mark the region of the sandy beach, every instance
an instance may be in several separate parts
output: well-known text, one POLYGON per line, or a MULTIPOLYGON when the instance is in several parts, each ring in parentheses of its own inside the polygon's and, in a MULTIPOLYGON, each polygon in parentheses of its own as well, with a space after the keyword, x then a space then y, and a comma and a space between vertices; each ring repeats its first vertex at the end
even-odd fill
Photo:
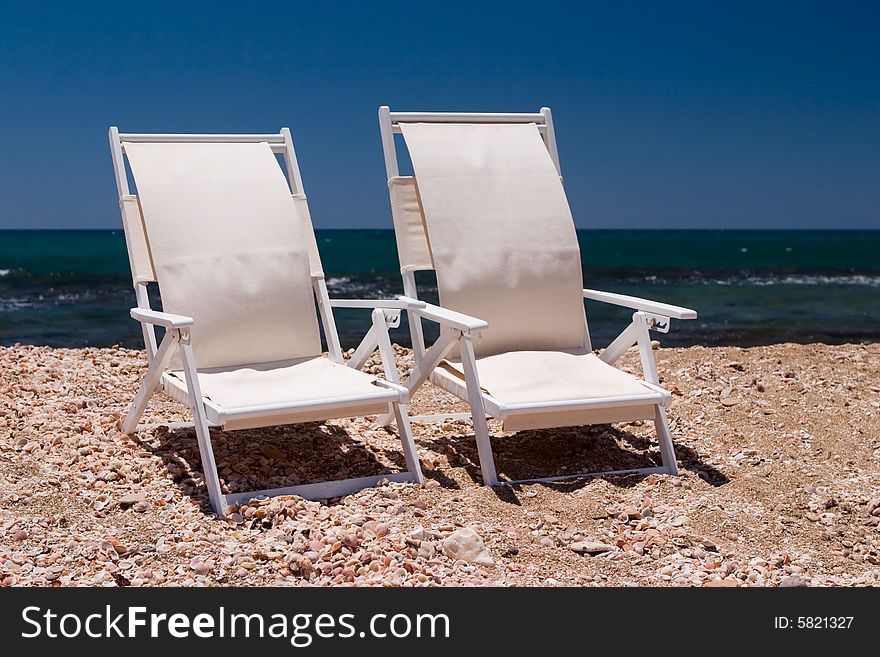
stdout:
MULTIPOLYGON (((782 344, 756 348, 659 348, 656 353, 663 385, 675 394, 669 414, 682 474, 598 478, 492 489, 480 486, 476 451, 467 420, 413 425, 426 477, 425 485, 389 484, 325 503, 285 497, 246 505, 223 521, 209 511, 193 431, 159 426, 128 438, 117 427, 146 367, 143 352, 124 349, 59 349, 26 346, 0 347, 0 581, 3 585, 100 586, 189 585, 520 585, 761 586, 880 585, 880 344, 835 346, 782 344), (476 564, 452 558, 443 542, 453 532, 466 526, 482 536, 486 551, 476 564)), ((402 461, 395 433, 370 428, 369 418, 237 432, 211 432, 222 479, 230 491, 398 470, 402 461)), ((648 466, 659 460, 650 422, 505 434, 493 423, 495 458, 502 477, 545 476, 589 469, 648 466)), ((467 406, 427 384, 411 403, 412 414, 462 412, 467 406)), ((187 421, 186 408, 158 394, 143 421, 154 423, 187 421)), ((409 352, 397 349, 401 372, 411 365, 409 352)), ((629 352, 623 366, 637 372, 637 357, 629 352)))

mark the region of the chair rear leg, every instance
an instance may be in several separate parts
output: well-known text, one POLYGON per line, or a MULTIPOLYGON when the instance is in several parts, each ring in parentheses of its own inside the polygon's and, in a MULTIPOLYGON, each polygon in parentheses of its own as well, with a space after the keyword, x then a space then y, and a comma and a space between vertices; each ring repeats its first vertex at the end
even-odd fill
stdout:
POLYGON ((153 393, 159 388, 163 373, 173 353, 173 349, 179 342, 179 333, 175 328, 167 332, 156 354, 153 358, 138 390, 128 409, 127 414, 122 424, 122 431, 127 434, 132 434, 137 430, 137 426, 153 393))
POLYGON ((406 405, 395 403, 392 404, 394 416, 396 420, 408 471, 414 475, 418 484, 424 481, 415 445, 410 422, 406 405))
MULTIPOLYGON (((430 375, 439 363, 456 344, 464 341, 461 337, 461 333, 455 331, 443 332, 434 344, 423 356, 410 374, 409 378, 405 384, 410 393, 410 399, 420 387, 428 380, 430 375)), ((373 427, 380 427, 389 425, 393 418, 393 413, 387 413, 378 417, 373 427)))
POLYGON ((662 407, 658 405, 655 410, 655 426, 660 447, 662 462, 669 474, 678 475, 679 473, 671 435, 665 411, 662 407))

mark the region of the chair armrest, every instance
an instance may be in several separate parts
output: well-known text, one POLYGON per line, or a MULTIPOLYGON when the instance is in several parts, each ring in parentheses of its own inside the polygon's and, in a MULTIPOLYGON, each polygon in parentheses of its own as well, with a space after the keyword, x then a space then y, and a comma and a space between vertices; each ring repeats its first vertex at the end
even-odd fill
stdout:
POLYGON ((338 299, 330 299, 330 307, 343 308, 374 309, 374 308, 387 309, 408 309, 408 303, 399 299, 338 299))
POLYGON ((148 309, 133 308, 129 311, 131 317, 143 323, 151 324, 161 326, 167 329, 177 329, 190 327, 194 324, 194 320, 189 317, 148 309))
POLYGON ((685 320, 697 318, 697 312, 691 309, 626 295, 588 289, 583 289, 584 298, 629 308, 666 317, 685 320))
POLYGON ((418 300, 402 296, 398 299, 407 303, 407 310, 418 316, 461 331, 477 331, 486 329, 490 325, 484 320, 480 319, 418 300))

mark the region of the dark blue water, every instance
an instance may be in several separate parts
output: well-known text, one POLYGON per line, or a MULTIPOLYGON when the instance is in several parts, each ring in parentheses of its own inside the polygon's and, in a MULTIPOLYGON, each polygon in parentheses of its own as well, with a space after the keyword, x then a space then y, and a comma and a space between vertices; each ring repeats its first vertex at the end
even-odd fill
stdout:
MULTIPOLYGON (((584 262, 584 286, 647 297, 697 309, 701 317, 695 321, 674 323, 672 331, 660 339, 666 345, 754 345, 786 341, 838 343, 880 340, 880 231, 578 231, 584 262)), ((28 343, 56 346, 142 346, 139 325, 127 316, 134 299, 122 231, 0 231, 0 344, 28 343)), ((331 297, 387 298, 402 293, 394 238, 391 230, 318 231, 318 240, 331 297)), ((595 347, 607 344, 626 323, 631 312, 588 302, 587 311, 595 347)), ((369 314, 361 310, 335 313, 343 345, 354 346, 369 326, 369 314)), ((436 301, 436 289, 430 273, 418 276, 424 298, 436 301)), ((405 325, 393 337, 397 342, 409 344, 405 325)))

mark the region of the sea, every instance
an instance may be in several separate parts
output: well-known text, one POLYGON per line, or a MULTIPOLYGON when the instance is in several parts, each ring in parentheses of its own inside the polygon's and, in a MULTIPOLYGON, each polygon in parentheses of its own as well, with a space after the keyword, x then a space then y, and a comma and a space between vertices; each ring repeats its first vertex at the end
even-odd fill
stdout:
MULTIPOLYGON (((837 344, 880 341, 880 231, 847 230, 581 230, 577 232, 582 254, 585 287, 645 297, 697 309, 699 319, 673 322, 669 334, 655 336, 666 346, 711 345, 750 346, 784 342, 837 344)), ((0 230, 0 345, 29 344, 62 347, 143 347, 140 327, 127 313, 135 303, 123 233, 119 230, 0 230)), ((391 298, 403 292, 394 237, 391 230, 318 230, 317 237, 331 298, 391 298)), ((628 322, 632 311, 588 301, 587 315, 594 348, 607 345, 628 322)), ((335 315, 343 347, 354 347, 371 325, 368 311, 338 310, 335 315)), ((434 274, 424 271, 417 278, 423 299, 437 302, 434 274)), ((391 337, 400 344, 410 344, 405 322, 391 337)), ((154 307, 162 307, 157 290, 153 290, 154 307)))

